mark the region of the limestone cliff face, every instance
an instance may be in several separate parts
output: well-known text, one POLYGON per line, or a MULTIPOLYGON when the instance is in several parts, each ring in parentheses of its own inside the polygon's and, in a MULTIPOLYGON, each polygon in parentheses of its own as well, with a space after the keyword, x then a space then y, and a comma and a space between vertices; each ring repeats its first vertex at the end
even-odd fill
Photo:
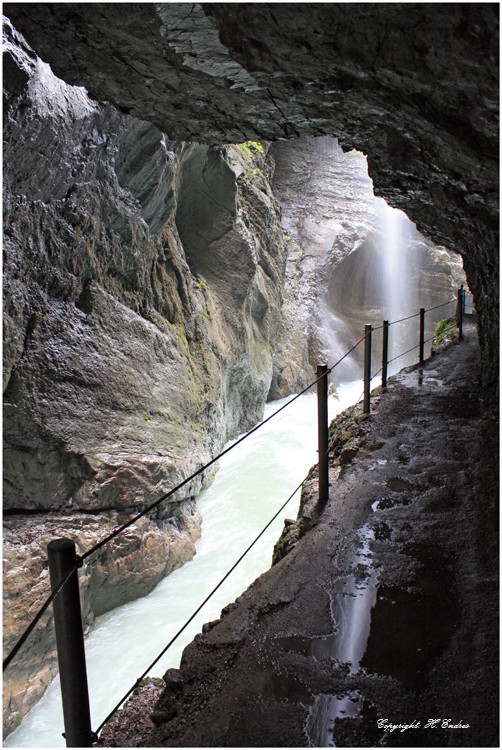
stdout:
MULTIPOLYGON (((10 32, 6 66, 5 231, 4 293, 5 315, 5 503, 7 509, 82 508, 86 510, 142 508, 209 457, 216 447, 259 417, 271 379, 271 354, 280 318, 283 240, 274 199, 258 166, 240 147, 219 150, 173 143, 151 125, 118 114, 112 107, 94 104, 83 91, 66 86, 33 53, 14 46, 15 36, 10 32)), ((200 480, 183 493, 188 497, 200 490, 200 480)), ((159 514, 169 515, 168 505, 159 514)))
POLYGON ((18 3, 4 6, 40 54, 67 82, 85 86, 95 98, 111 101, 122 110, 151 121, 175 138, 214 143, 259 139, 274 140, 302 135, 333 135, 345 150, 357 149, 366 154, 376 193, 393 206, 402 209, 428 238, 463 256, 467 279, 477 307, 484 385, 492 387, 498 382, 499 216, 499 16, 496 3, 139 3, 126 6, 110 3, 18 3))
MULTIPOLYGON (((7 513, 8 543, 4 548, 9 585, 4 587, 7 652, 47 593, 44 545, 53 535, 74 537, 83 551, 117 525, 117 514, 131 514, 144 508, 202 465, 228 440, 260 419, 272 377, 272 354, 280 333, 284 242, 277 204, 269 186, 264 150, 238 146, 221 149, 173 142, 153 126, 91 100, 84 91, 59 81, 7 22, 5 28, 4 119, 4 508, 7 513), (26 607, 33 586, 40 591, 26 607), (23 512, 51 514, 21 517, 23 512), (22 541, 35 535, 35 545, 22 541)), ((156 509, 155 520, 145 520, 131 533, 138 545, 132 555, 130 534, 118 540, 84 572, 84 600, 88 623, 91 617, 150 590, 168 572, 192 556, 200 519, 187 503, 212 477, 198 477, 156 509)), ((48 625, 6 676, 6 709, 18 717, 37 698, 54 669, 48 625), (45 664, 43 674, 37 673, 36 664, 45 664)))
MULTIPOLYGON (((421 235, 403 213, 392 209, 374 195, 372 182, 368 175, 366 158, 359 151, 344 153, 336 140, 328 136, 319 138, 308 137, 273 144, 270 153, 275 165, 273 187, 281 205, 288 260, 286 307, 289 317, 288 353, 282 358, 278 353, 276 388, 288 381, 290 350, 296 351, 306 370, 321 360, 332 364, 345 354, 364 333, 365 322, 379 327, 383 319, 394 320, 417 313, 420 307, 430 308, 456 296, 456 290, 465 280, 460 256, 434 244, 421 235)), ((390 356, 401 353, 415 343, 418 336, 417 320, 392 331, 390 356)), ((332 376, 336 382, 353 379, 360 376, 361 352, 357 351, 343 362, 332 376)), ((436 320, 452 312, 454 305, 426 317, 428 334, 433 331, 436 320)), ((400 360, 400 368, 408 363, 400 360)))

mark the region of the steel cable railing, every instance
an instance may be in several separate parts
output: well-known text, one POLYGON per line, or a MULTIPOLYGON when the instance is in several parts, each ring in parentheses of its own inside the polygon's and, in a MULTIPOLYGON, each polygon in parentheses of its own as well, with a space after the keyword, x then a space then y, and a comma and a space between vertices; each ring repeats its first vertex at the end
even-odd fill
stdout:
MULTIPOLYGON (((307 392, 319 382, 320 378, 317 378, 271 415, 250 430, 208 462, 158 499, 112 532, 81 555, 77 555, 77 561, 73 570, 69 572, 63 584, 58 587, 57 591, 49 596, 3 662, 3 671, 7 668, 26 640, 40 619, 62 588, 72 573, 90 556, 120 534, 127 528, 157 507, 163 502, 213 465, 234 448, 250 436, 307 392)), ((366 334, 335 363, 328 369, 327 374, 331 372, 365 340, 366 334)))
MULTIPOLYGON (((285 409, 298 398, 316 385, 320 378, 317 378, 266 419, 254 427, 204 465, 162 496, 112 532, 103 539, 77 558, 73 572, 82 565, 83 561, 113 539, 122 533, 127 528, 157 507, 163 502, 209 468, 235 447, 242 442, 285 409)), ((47 609, 60 591, 70 576, 69 573, 64 582, 58 586, 57 590, 50 594, 3 662, 3 671, 7 668, 47 609)), ((328 375, 366 339, 367 333, 343 355, 343 356, 328 369, 328 375)), ((419 313, 389 323, 389 326, 417 317, 419 313)), ((452 303, 455 299, 453 298, 447 302, 428 309, 426 313, 452 303)), ((418 345, 388 361, 390 363, 416 349, 418 345)), ((372 327, 372 331, 380 330, 384 326, 372 327)))
POLYGON ((447 302, 434 306, 425 310, 425 312, 430 312, 439 309, 457 301, 456 298, 452 298, 447 302))
POLYGON ((418 344, 413 347, 398 355, 392 358, 387 361, 387 365, 406 355, 419 348, 420 344, 418 344))
MULTIPOLYGON (((83 561, 120 534, 127 528, 151 511, 202 473, 298 399, 329 374, 365 340, 371 332, 380 330, 385 327, 382 325, 371 329, 335 363, 281 407, 222 451, 216 456, 159 498, 101 540, 80 556, 76 554, 76 561, 65 577, 51 593, 9 653, 3 663, 3 671, 7 668, 40 620, 44 613, 61 591, 73 573, 83 565, 83 561)), ((307 479, 303 479, 297 487, 244 552, 152 663, 124 696, 100 725, 96 733, 92 733, 94 738, 116 712, 131 693, 177 639, 242 560, 300 489, 307 479)), ((387 361, 387 365, 419 348, 419 344, 387 361)), ((419 316, 421 312, 388 323, 389 326, 404 322, 419 316)), ((430 312, 450 304, 456 300, 452 298, 446 302, 427 309, 423 312, 430 312)), ((359 403, 364 395, 364 391, 353 406, 350 416, 352 416, 359 403)), ((370 382, 382 372, 383 367, 370 377, 370 382)), ((436 337, 432 336, 421 343, 428 343, 436 337)), ((328 454, 332 447, 333 442, 327 449, 328 454)))
POLYGON ((120 700, 108 715, 101 723, 96 731, 96 735, 105 726, 127 698, 141 682, 167 651, 184 631, 206 604, 249 552, 301 488, 306 480, 305 477, 274 515, 232 566, 199 606, 158 655, 120 700))
MULTIPOLYGON (((148 506, 127 522, 123 524, 97 543, 83 554, 78 556, 74 568, 67 575, 64 581, 58 587, 56 591, 50 594, 3 662, 3 672, 7 668, 47 609, 61 590, 71 575, 77 568, 82 566, 83 561, 145 515, 163 502, 218 461, 225 455, 281 412, 302 395, 312 388, 320 380, 317 378, 271 415, 250 430, 208 462, 153 503, 148 506)), ((347 354, 338 361, 344 359, 347 354)))

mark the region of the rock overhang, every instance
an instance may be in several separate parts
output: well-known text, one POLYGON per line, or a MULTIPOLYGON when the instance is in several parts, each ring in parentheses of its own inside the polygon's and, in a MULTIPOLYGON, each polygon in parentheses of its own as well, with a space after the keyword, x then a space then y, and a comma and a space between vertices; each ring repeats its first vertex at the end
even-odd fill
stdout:
POLYGON ((496 3, 438 4, 147 3, 127 5, 108 3, 25 3, 4 5, 4 11, 58 76, 70 83, 85 86, 93 98, 112 102, 118 109, 153 123, 172 139, 216 143, 295 138, 302 134, 336 136, 344 149, 356 148, 366 153, 376 193, 406 212, 422 233, 462 255, 469 284, 477 302, 486 384, 496 381, 498 341, 498 15, 496 3))

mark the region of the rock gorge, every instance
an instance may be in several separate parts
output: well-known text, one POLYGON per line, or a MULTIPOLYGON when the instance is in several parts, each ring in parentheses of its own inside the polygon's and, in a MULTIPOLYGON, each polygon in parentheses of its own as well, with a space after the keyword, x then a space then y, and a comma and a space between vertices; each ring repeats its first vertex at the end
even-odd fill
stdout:
MULTIPOLYGON (((398 7, 314 5, 312 11, 291 5, 133 4, 124 17, 114 4, 38 4, 6 5, 5 10, 43 60, 7 22, 5 29, 4 82, 4 435, 4 647, 7 651, 48 592, 45 543, 56 535, 73 535, 81 551, 202 465, 228 439, 260 420, 265 399, 280 397, 309 382, 316 357, 334 349, 324 326, 325 314, 334 315, 348 337, 359 323, 349 294, 342 302, 345 315, 331 303, 379 242, 378 208, 364 158, 355 148, 366 153, 376 193, 405 211, 429 238, 461 253, 479 314, 485 387, 496 384, 497 319, 497 178, 494 19, 491 7, 452 6, 447 19, 439 7, 402 12, 398 7), (427 54, 427 70, 416 69, 417 56, 427 54)), ((83 578, 85 624, 109 608, 147 592, 165 575, 193 555, 201 524, 192 499, 212 477, 198 478, 150 518, 132 526, 127 537, 88 563, 83 578)), ((36 639, 15 664, 15 678, 4 682, 7 729, 35 702, 56 669, 49 616, 36 639)), ((416 234, 411 244, 427 270, 425 284, 434 302, 462 276, 454 258, 416 234)))
MULTIPOLYGON (((90 100, 84 92, 57 79, 7 22, 5 26, 4 111, 4 508, 7 530, 4 541, 5 651, 10 648, 48 593, 45 547, 51 536, 76 536, 80 553, 204 464, 230 438, 259 421, 271 383, 273 350, 284 327, 281 310, 284 245, 278 206, 266 178, 265 154, 237 146, 224 149, 168 141, 155 127, 90 100)), ((87 565, 84 616, 88 625, 96 615, 150 591, 163 576, 193 556, 201 522, 191 500, 211 478, 197 478, 156 510, 157 521, 145 519, 131 527, 130 534, 87 565), (139 538, 157 541, 139 546, 139 538)), ((48 623, 43 624, 45 636, 35 640, 5 681, 10 725, 37 699, 55 670, 54 646, 48 623)))
POLYGON ((499 7, 493 3, 412 4, 390 3, 157 3, 133 4, 125 14, 113 3, 27 3, 4 5, 6 13, 58 75, 71 84, 85 86, 91 97, 112 102, 118 109, 153 123, 172 138, 216 144, 258 140, 294 139, 301 135, 334 135, 344 150, 357 149, 366 154, 376 194, 406 213, 424 235, 462 256, 469 286, 475 298, 483 364, 481 370, 484 388, 497 388, 498 374, 499 86, 499 7))

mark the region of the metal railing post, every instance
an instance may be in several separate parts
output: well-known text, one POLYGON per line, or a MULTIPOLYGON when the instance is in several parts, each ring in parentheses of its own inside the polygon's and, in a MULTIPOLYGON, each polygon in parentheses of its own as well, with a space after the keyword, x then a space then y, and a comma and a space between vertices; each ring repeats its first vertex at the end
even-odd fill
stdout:
POLYGON ((419 340, 419 364, 422 364, 424 360, 424 349, 425 327, 425 309, 421 307, 420 312, 420 317, 419 340))
POLYGON ((364 360, 364 390, 363 413, 368 416, 370 412, 370 391, 371 369, 371 340, 372 326, 368 323, 365 327, 365 337, 364 360))
POLYGON ((327 374, 328 368, 326 364, 317 364, 317 376, 318 380, 317 385, 318 423, 318 447, 319 467, 318 471, 319 477, 319 505, 322 506, 327 502, 329 495, 329 474, 328 451, 328 381, 327 374))
POLYGON ((458 336, 459 340, 463 340, 463 316, 462 312, 463 302, 463 290, 459 288, 457 298, 457 308, 456 312, 457 320, 458 336))
POLYGON ((387 386, 387 376, 388 354, 388 336, 389 322, 384 319, 383 324, 382 354, 382 390, 386 390, 387 386))
MULTIPOLYGON (((91 747, 93 738, 91 725, 81 610, 77 569, 75 570, 53 602, 54 619, 58 657, 65 730, 66 747, 91 747)), ((48 543, 48 555, 51 587, 53 591, 76 564, 76 545, 71 539, 59 538, 48 543)))

